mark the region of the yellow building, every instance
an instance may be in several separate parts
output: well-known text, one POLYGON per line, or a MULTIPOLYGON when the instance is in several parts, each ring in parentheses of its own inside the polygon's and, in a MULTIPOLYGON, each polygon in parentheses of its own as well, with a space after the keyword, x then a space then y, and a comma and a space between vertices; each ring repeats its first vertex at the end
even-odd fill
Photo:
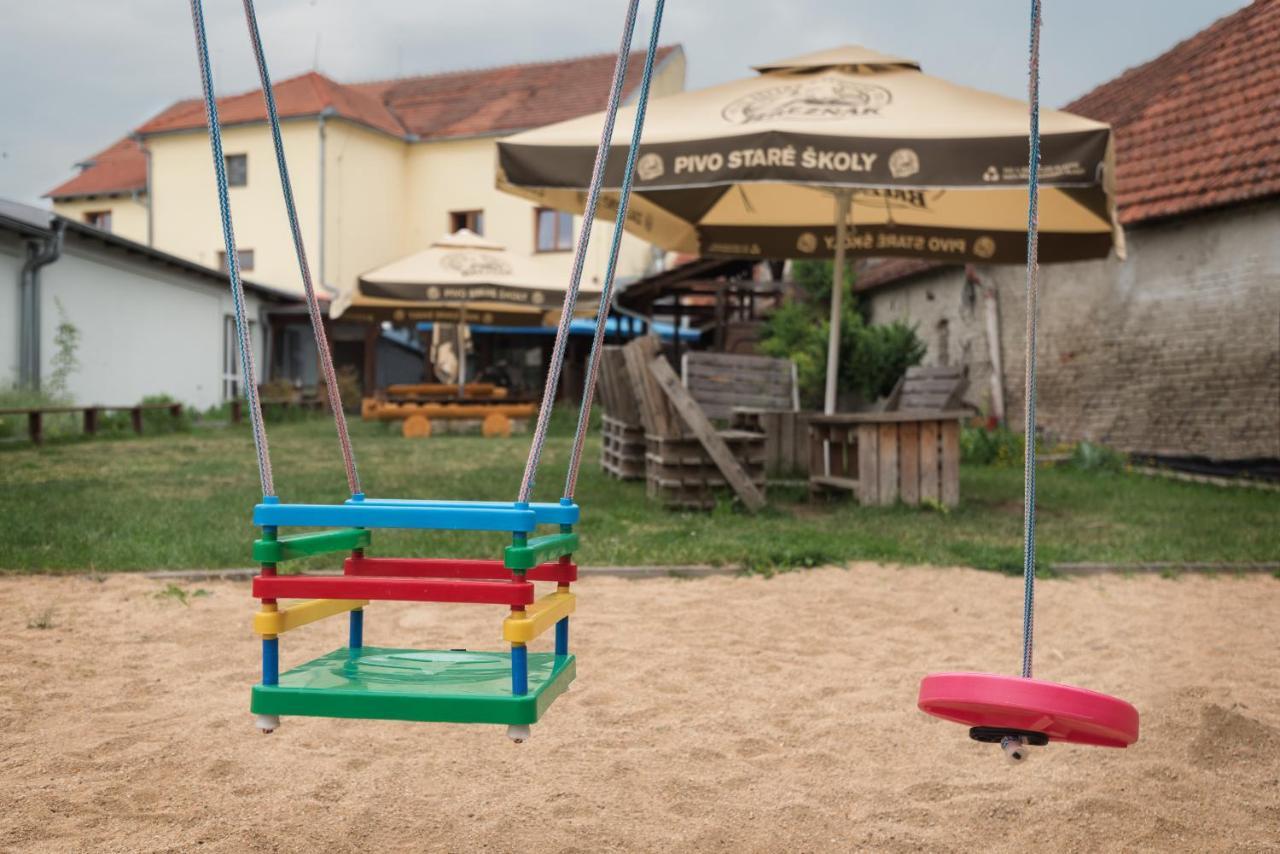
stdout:
MULTIPOLYGON (((332 294, 351 288, 360 274, 426 247, 443 234, 464 226, 567 277, 578 224, 566 215, 543 210, 494 188, 495 140, 512 133, 604 108, 614 61, 612 56, 593 57, 355 84, 340 84, 318 73, 307 73, 275 84, 290 172, 314 279, 332 294)), ((225 264, 202 102, 194 98, 173 105, 85 163, 79 174, 48 193, 57 213, 211 267, 225 264)), ((219 99, 238 248, 242 268, 257 282, 302 293, 260 91, 255 91, 219 99)), ((660 49, 653 86, 654 98, 683 90, 686 60, 679 45, 660 49)), ((654 255, 649 245, 627 235, 618 270, 619 277, 638 275, 649 267, 654 255)), ((612 225, 599 224, 592 237, 587 276, 602 275, 612 225)), ((642 52, 631 55, 626 96, 632 98, 638 86, 642 52)))

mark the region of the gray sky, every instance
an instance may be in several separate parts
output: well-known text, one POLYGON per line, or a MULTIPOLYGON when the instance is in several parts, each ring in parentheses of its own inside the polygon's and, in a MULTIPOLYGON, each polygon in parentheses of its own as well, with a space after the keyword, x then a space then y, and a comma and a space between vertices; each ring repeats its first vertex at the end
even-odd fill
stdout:
MULTIPOLYGON (((173 101, 196 94, 199 86, 187 3, 182 0, 37 0, 2 0, 0 11, 0 196, 41 205, 39 195, 73 174, 73 164, 101 149, 173 101)), ((342 82, 615 51, 625 0, 258 0, 258 12, 273 77, 278 80, 314 67, 342 82)), ((743 76, 751 64, 845 43, 855 43, 920 60, 926 72, 1004 94, 1026 97, 1027 0, 668 0, 662 42, 682 42, 688 55, 690 89, 743 76)), ((1152 58, 1216 19, 1246 5, 1245 0, 1046 0, 1041 85, 1045 104, 1059 106, 1120 72, 1152 58)), ((251 88, 257 83, 238 0, 205 0, 217 85, 220 95, 251 88)))

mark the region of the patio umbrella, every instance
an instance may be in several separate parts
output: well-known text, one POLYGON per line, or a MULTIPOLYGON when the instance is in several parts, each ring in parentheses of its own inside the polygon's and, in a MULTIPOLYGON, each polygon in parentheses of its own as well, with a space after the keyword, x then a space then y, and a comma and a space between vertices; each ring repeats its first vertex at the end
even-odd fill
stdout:
MULTIPOLYGON (((329 312, 331 318, 369 322, 391 321, 399 325, 414 325, 422 321, 449 322, 464 325, 470 322, 511 326, 544 326, 557 324, 565 290, 565 271, 539 263, 529 256, 509 252, 465 228, 441 238, 424 250, 361 275, 355 287, 334 299, 329 312)), ((600 293, 599 285, 584 281, 580 289, 581 314, 594 317, 600 293)), ((465 378, 465 346, 459 337, 459 386, 465 378)))
MULTIPOLYGON (((755 258, 835 258, 834 282, 842 283, 845 254, 918 257, 954 262, 1025 263, 1026 241, 1028 118, 1025 103, 922 74, 917 63, 853 45, 755 67, 758 75, 714 87, 655 99, 650 105, 628 215, 627 230, 665 249, 704 255, 755 258)), ((1103 257, 1123 243, 1114 215, 1112 142, 1108 125, 1058 111, 1041 113, 1040 261, 1070 261, 1103 257)), ((548 207, 581 212, 602 117, 596 114, 525 132, 499 142, 498 187, 548 207)), ((833 287, 825 411, 834 412, 841 287, 833 287)), ((616 131, 606 186, 617 189, 621 179, 625 135, 616 131)), ((616 193, 601 206, 616 205, 616 193)))

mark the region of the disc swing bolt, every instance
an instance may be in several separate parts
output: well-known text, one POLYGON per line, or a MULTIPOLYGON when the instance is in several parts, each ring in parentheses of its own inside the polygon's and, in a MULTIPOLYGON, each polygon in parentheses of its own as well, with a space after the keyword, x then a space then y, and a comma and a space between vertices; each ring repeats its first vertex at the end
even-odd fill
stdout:
POLYGON ((1001 747, 1006 757, 1012 762, 1016 764, 1022 762, 1030 756, 1030 746, 1024 738, 1017 736, 1005 736, 1001 741, 1001 747))

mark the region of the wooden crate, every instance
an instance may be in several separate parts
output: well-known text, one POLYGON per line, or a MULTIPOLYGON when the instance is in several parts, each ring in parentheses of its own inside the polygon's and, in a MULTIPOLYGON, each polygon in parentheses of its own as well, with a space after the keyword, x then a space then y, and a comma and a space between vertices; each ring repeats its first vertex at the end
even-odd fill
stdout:
MULTIPOLYGON (((671 437, 648 434, 645 438, 647 447, 645 471, 648 497, 661 501, 668 508, 691 509, 713 509, 719 496, 733 495, 729 484, 701 442, 696 437, 671 437)), ((735 429, 717 432, 750 480, 763 495, 765 489, 765 436, 735 429)))
POLYGON ((810 473, 810 438, 808 426, 810 418, 819 413, 735 407, 731 424, 733 428, 760 433, 765 436, 765 463, 768 476, 774 478, 805 477, 810 473))
POLYGON ((813 492, 853 491, 863 505, 889 505, 901 500, 904 504, 915 505, 927 501, 953 507, 959 503, 959 436, 961 420, 967 413, 959 411, 941 412, 893 412, 850 415, 813 416, 810 420, 810 485, 813 492), (824 442, 830 446, 830 469, 826 469, 824 458, 824 442))
POLYGON ((639 424, 633 425, 607 415, 602 415, 602 435, 601 466, 606 475, 621 480, 639 480, 645 478, 646 466, 646 442, 643 428, 639 424))

